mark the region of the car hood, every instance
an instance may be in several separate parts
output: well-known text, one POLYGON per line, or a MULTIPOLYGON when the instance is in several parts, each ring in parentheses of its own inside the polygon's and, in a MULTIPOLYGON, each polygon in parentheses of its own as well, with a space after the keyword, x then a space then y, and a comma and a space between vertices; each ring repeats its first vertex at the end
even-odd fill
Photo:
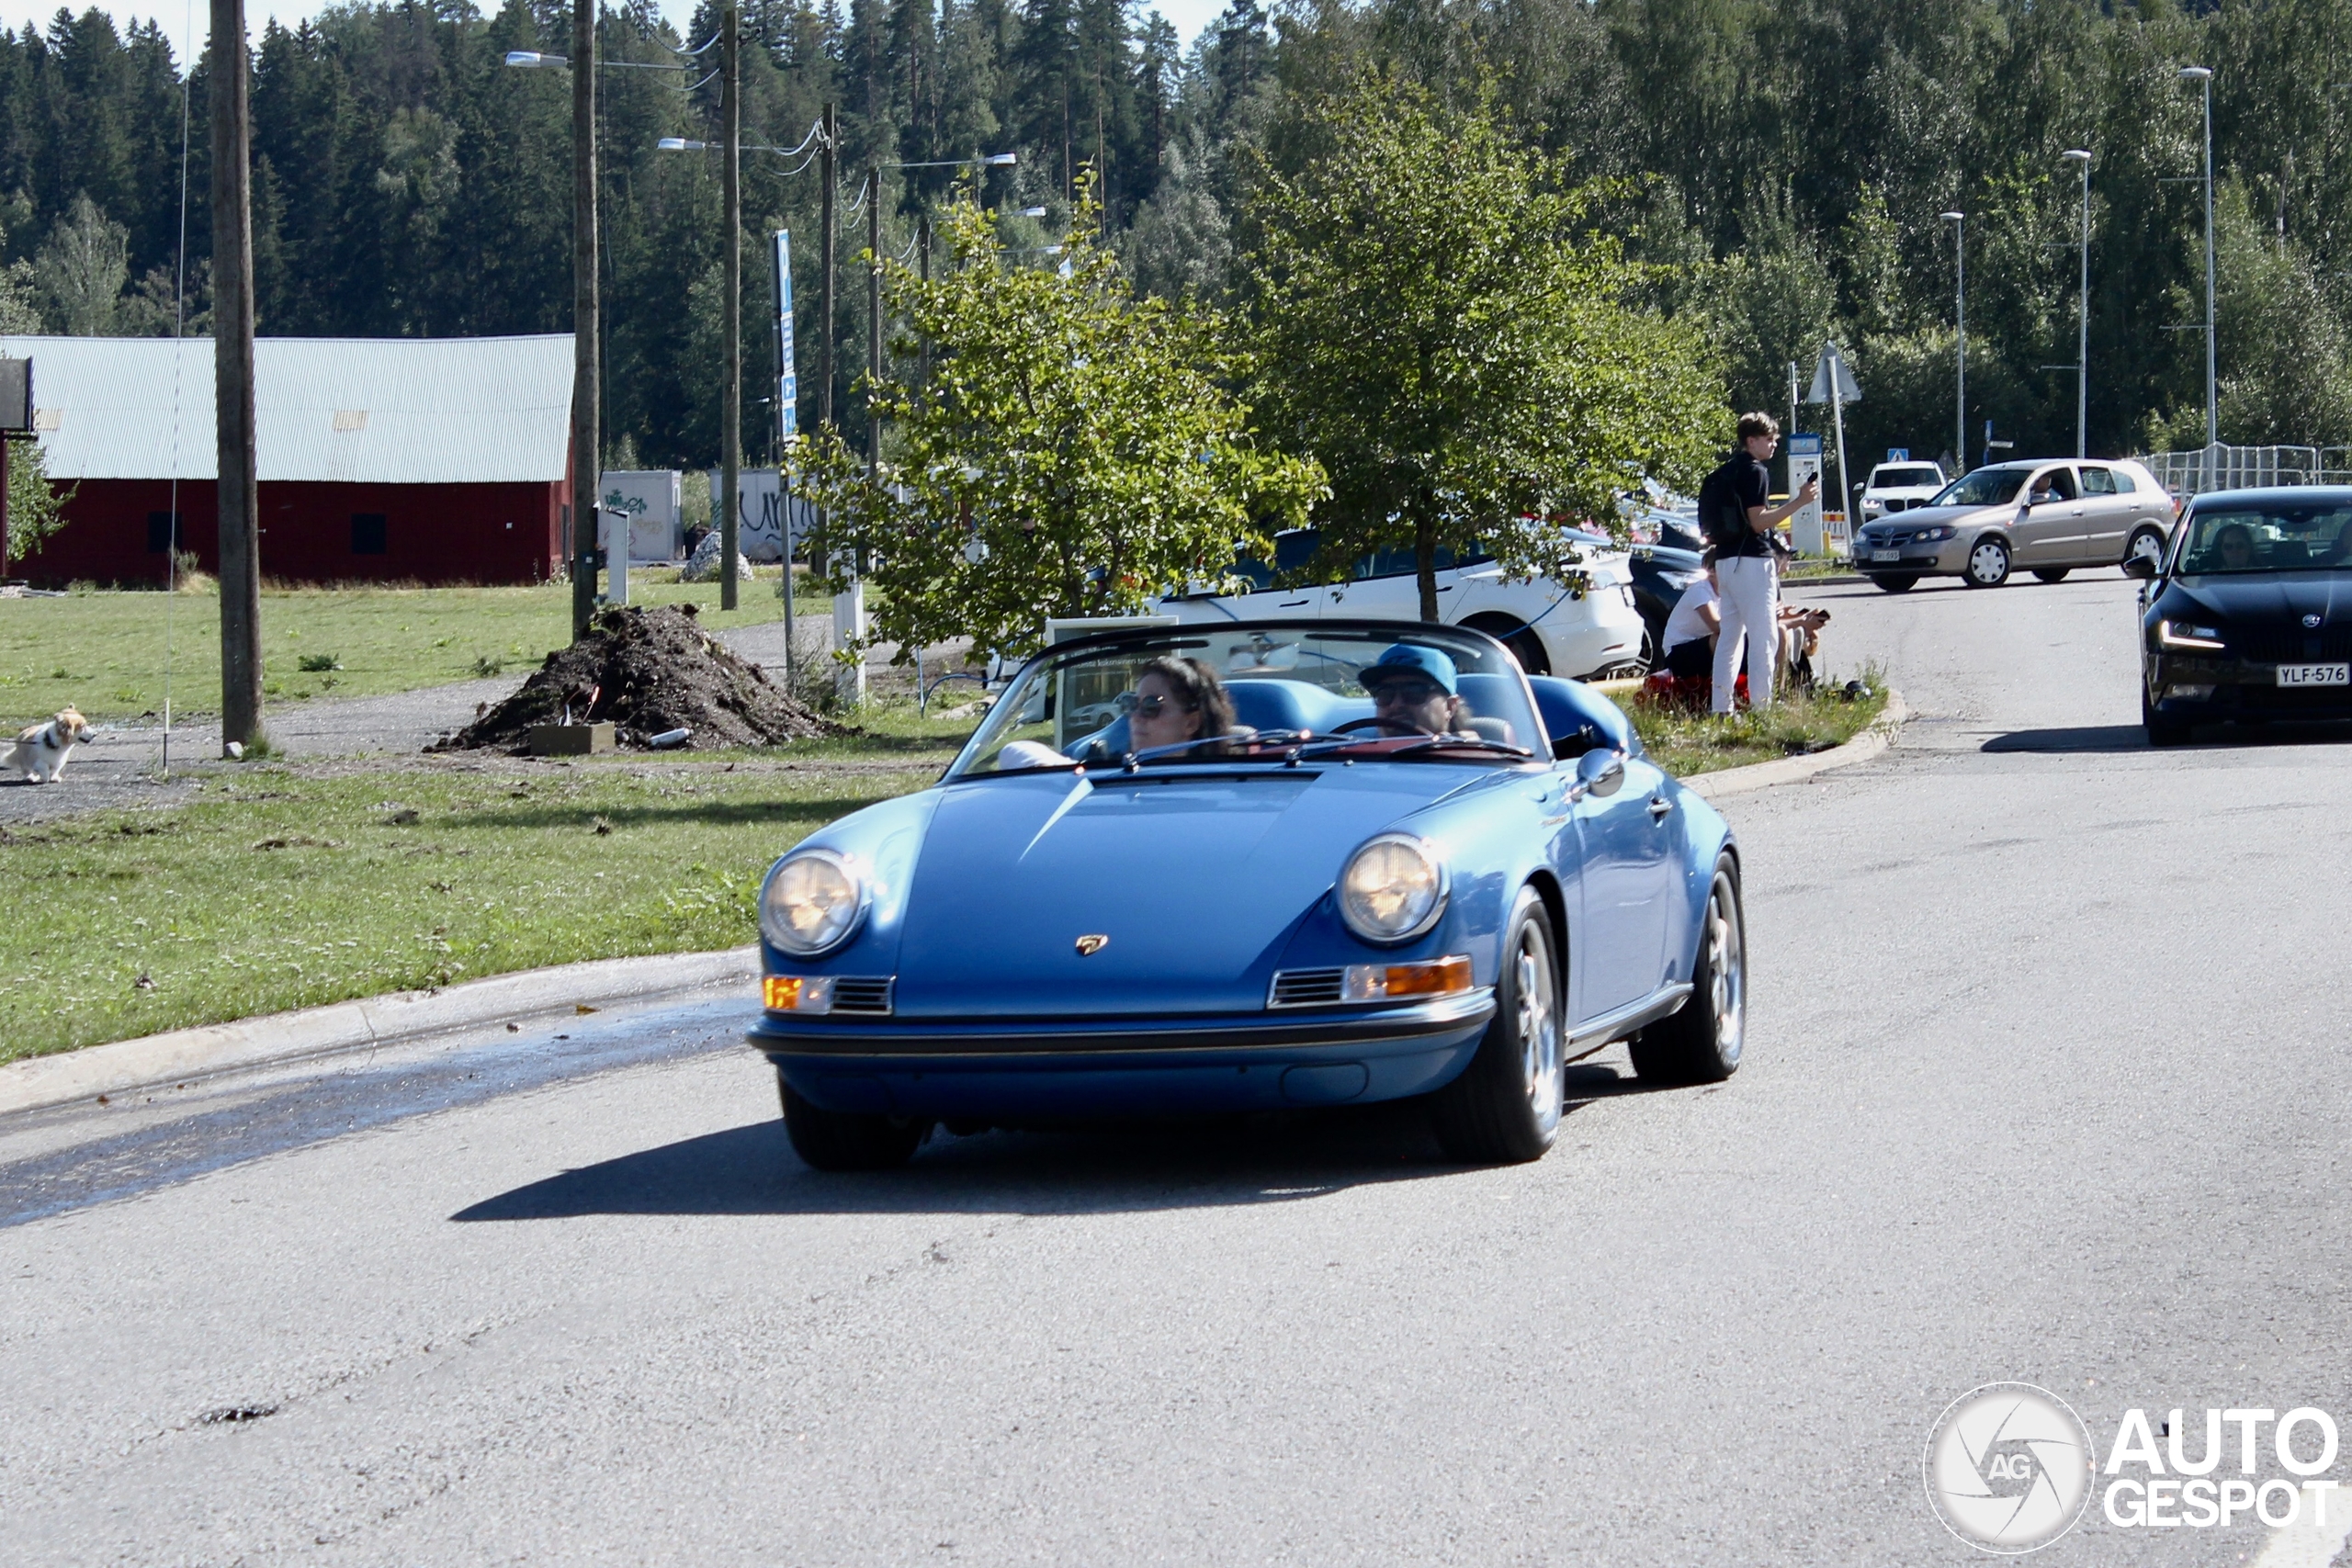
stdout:
POLYGON ((899 948, 894 1010, 899 1018, 1042 1017, 1227 1012, 1262 1008, 1273 968, 1296 925, 1333 885, 1347 855, 1368 836, 1449 795, 1498 778, 1496 770, 1449 763, 1371 763, 1350 767, 1234 769, 1230 773, 1045 774, 948 787, 928 826, 909 893, 899 948), (1081 936, 1107 938, 1091 956, 1077 951, 1081 936))
POLYGON ((2207 574, 2176 578, 2160 597, 2159 609, 2173 617, 2191 614, 2190 605, 2224 621, 2242 625, 2300 624, 2302 615, 2317 615, 2333 623, 2341 615, 2352 617, 2352 572, 2300 570, 2284 572, 2207 574))
POLYGON ((1906 531, 1924 525, 1949 524, 1958 528, 2005 525, 2013 521, 2017 513, 2015 504, 1985 506, 1911 507, 1889 518, 1877 521, 1868 525, 1874 529, 1906 531))

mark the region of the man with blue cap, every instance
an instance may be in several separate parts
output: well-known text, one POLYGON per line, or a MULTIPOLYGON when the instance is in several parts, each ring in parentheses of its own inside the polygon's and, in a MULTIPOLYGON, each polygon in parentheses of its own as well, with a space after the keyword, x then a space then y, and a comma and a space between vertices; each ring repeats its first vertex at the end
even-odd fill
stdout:
POLYGON ((1429 647, 1399 643, 1387 648, 1374 662, 1361 669, 1358 678, 1375 704, 1374 718, 1383 730, 1394 733, 1446 734, 1468 728, 1461 722, 1463 707, 1455 665, 1447 652, 1429 647))

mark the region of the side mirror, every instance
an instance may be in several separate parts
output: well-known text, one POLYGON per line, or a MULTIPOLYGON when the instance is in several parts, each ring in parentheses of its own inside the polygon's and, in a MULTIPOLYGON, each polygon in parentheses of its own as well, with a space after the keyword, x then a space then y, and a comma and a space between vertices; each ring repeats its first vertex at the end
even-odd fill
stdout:
POLYGON ((1577 770, 1577 794, 1604 797, 1613 795, 1624 780, 1624 760, 1623 754, 1612 750, 1597 749, 1588 751, 1578 759, 1577 770))
POLYGON ((2127 576, 2144 581, 2153 581, 2157 574, 2157 563, 2154 558, 2147 556, 2135 554, 2126 558, 2122 564, 2122 570, 2127 576))

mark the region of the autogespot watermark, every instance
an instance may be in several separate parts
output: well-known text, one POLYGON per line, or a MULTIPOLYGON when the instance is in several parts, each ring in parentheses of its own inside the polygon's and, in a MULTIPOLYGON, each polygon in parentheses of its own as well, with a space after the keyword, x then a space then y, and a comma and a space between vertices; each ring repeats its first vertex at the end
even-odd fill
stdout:
POLYGON ((2029 1384, 1999 1382, 1972 1390, 1947 1407, 1930 1433, 1923 1463, 1928 1495, 1939 1517, 1956 1536, 1986 1551, 2002 1553, 2030 1552, 2056 1540, 2075 1525, 2088 1500, 2094 1455, 2087 1429, 2071 1407, 2043 1389, 2029 1384))
POLYGON ((2034 1551, 2059 1539, 2081 1518, 2095 1490, 2107 1525, 2121 1529, 2328 1526, 2332 1511, 2352 1524, 2352 1498, 2331 1495, 2343 1483, 2326 1475, 2339 1458, 2339 1427, 2331 1415, 2318 1408, 2206 1408, 2193 1445, 2186 1436, 2199 1425, 2174 1408, 2154 1424, 2141 1407, 2125 1410, 2101 1463, 2090 1432, 2074 1410, 2055 1395, 2031 1384, 2000 1382, 1972 1390, 1947 1407, 1931 1430, 1923 1462, 1928 1496, 1939 1517, 1956 1536, 1988 1551, 2011 1554, 2034 1551))

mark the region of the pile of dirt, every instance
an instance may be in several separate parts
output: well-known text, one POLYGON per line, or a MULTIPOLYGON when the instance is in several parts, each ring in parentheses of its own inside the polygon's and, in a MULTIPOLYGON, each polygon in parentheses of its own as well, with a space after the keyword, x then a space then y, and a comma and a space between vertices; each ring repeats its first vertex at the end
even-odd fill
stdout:
POLYGON ((653 736, 682 728, 692 731, 687 746, 696 749, 772 745, 794 739, 848 732, 786 694, 760 668, 739 658, 699 627, 695 604, 642 608, 616 605, 600 613, 587 636, 548 659, 514 695, 481 715, 471 726, 426 748, 428 751, 492 749, 520 751, 534 726, 565 723, 612 722, 621 745, 643 748, 653 736))

